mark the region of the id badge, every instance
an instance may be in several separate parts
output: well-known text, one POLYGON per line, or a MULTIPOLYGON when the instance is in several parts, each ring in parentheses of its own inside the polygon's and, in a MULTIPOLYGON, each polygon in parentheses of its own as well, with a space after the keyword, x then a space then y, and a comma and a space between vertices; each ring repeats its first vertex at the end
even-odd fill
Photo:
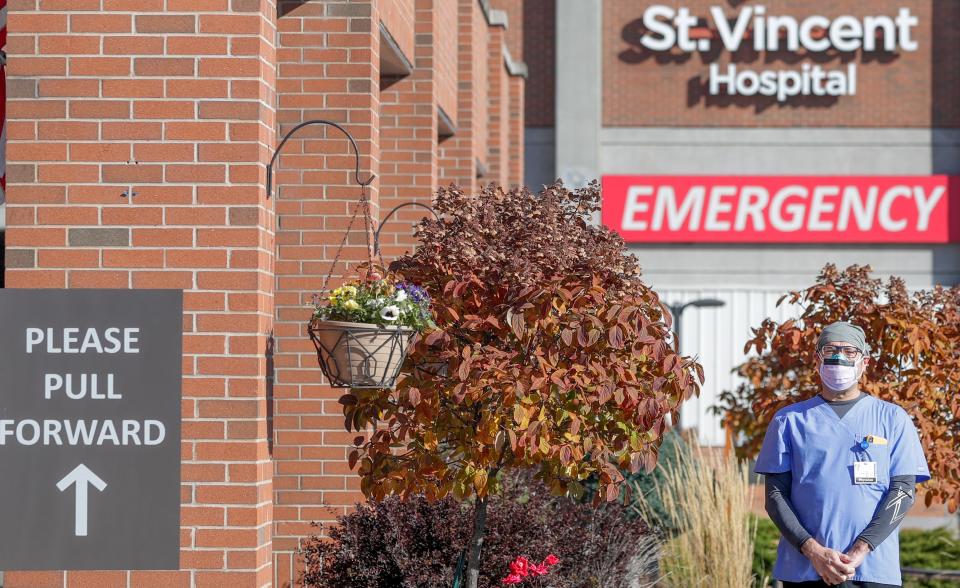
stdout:
POLYGON ((858 461, 854 463, 854 484, 872 484, 877 482, 877 462, 873 461, 858 461))

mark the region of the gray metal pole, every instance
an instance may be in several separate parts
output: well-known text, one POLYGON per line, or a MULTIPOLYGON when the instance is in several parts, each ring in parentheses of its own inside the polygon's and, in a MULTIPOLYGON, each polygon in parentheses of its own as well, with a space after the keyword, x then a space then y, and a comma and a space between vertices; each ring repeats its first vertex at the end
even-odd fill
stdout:
MULTIPOLYGON (((682 315, 686 307, 686 304, 675 304, 670 306, 670 310, 673 317, 673 332, 675 340, 675 345, 677 354, 682 356, 681 341, 681 327, 682 315)), ((672 423, 677 433, 682 433, 682 419, 678 413, 677 423, 672 423)))

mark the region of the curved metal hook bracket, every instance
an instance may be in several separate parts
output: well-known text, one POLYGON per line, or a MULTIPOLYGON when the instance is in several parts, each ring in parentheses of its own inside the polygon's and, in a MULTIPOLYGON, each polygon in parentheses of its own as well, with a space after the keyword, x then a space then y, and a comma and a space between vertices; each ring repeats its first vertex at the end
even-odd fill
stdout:
POLYGON ((380 255, 380 233, 383 227, 390 218, 400 209, 407 206, 424 208, 432 214, 437 221, 441 220, 437 212, 431 207, 418 202, 407 202, 398 205, 392 209, 378 225, 374 235, 374 255, 380 255))
POLYGON ((349 140, 353 148, 356 160, 355 177, 357 184, 361 186, 367 186, 373 182, 376 176, 372 173, 366 181, 360 179, 360 159, 359 150, 356 141, 348 131, 339 124, 332 121, 321 119, 317 119, 304 122, 297 125, 286 134, 275 151, 270 162, 267 167, 266 184, 266 189, 267 199, 272 196, 273 180, 272 182, 273 169, 282 149, 289 139, 299 130, 304 127, 317 124, 321 124, 334 127, 341 131, 349 140))

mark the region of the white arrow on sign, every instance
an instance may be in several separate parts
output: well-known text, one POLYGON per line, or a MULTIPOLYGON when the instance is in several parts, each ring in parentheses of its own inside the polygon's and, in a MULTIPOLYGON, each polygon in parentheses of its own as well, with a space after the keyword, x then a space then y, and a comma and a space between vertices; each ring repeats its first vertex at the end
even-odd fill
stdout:
POLYGON ((84 464, 80 464, 56 484, 61 493, 72 485, 76 485, 75 504, 75 536, 87 536, 88 506, 88 484, 93 486, 101 492, 106 488, 107 484, 84 464))

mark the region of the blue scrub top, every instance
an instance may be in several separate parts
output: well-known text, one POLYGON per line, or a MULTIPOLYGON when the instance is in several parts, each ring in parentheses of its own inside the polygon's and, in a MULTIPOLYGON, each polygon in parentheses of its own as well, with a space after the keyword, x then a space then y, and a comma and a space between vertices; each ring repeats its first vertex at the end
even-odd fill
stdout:
MULTIPOLYGON (((810 399, 785 407, 777 412, 767 430, 755 469, 759 474, 792 472, 791 502, 803 527, 822 545, 843 552, 850 548, 858 535, 866 528, 887 491, 892 476, 914 475, 919 483, 931 477, 915 426, 906 411, 895 404, 868 396, 858 401, 841 419, 822 397, 818 395, 810 399), (854 484, 854 461, 873 461, 877 463, 877 483, 854 484), (871 435, 886 439, 886 444, 872 443, 864 450, 860 442, 871 435)), ((900 585, 899 531, 895 531, 867 556, 854 575, 853 580, 900 585)), ((820 580, 809 560, 781 536, 773 575, 778 580, 796 582, 820 580)))

